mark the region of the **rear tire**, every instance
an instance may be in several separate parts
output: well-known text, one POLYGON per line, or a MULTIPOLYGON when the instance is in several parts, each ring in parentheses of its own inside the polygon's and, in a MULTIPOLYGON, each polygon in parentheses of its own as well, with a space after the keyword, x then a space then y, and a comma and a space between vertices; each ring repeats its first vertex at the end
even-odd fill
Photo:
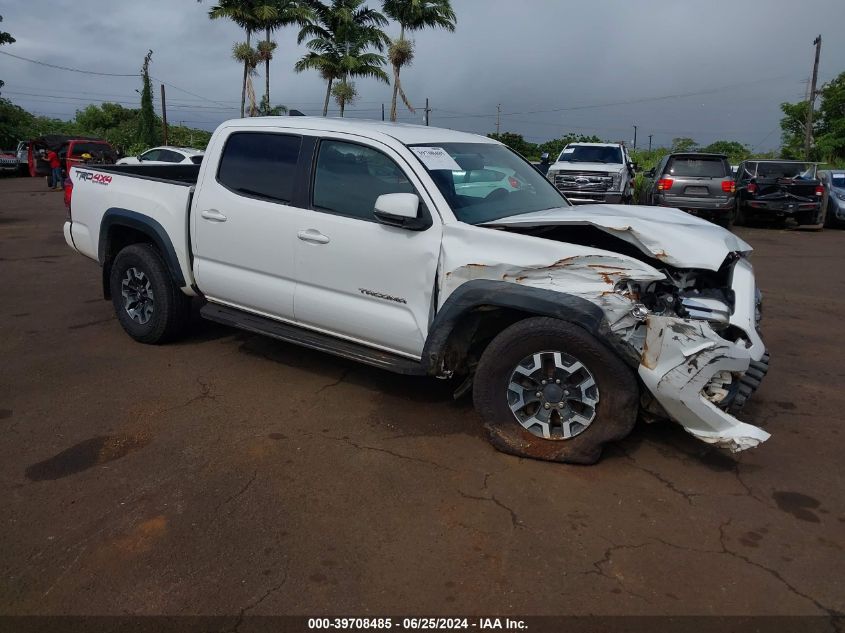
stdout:
POLYGON ((117 317, 125 331, 136 341, 147 344, 159 344, 178 338, 185 330, 190 317, 190 298, 183 293, 172 280, 165 262, 156 248, 150 244, 133 244, 120 251, 112 264, 109 280, 112 300, 117 317))
POLYGON ((748 226, 748 219, 741 201, 738 197, 736 203, 733 222, 733 226, 748 226))
POLYGON ((735 208, 729 211, 726 215, 714 218, 713 222, 718 225, 730 231, 733 227, 735 222, 736 212, 735 208))
POLYGON ((482 355, 475 374, 473 391, 475 407, 483 419, 488 438, 495 448, 506 453, 543 460, 580 464, 592 464, 599 460, 604 444, 626 437, 635 426, 638 410, 638 387, 633 372, 614 353, 580 327, 554 318, 534 317, 519 322, 502 331, 490 344, 482 355), (564 379, 561 389, 566 387, 567 401, 559 414, 553 402, 547 415, 554 440, 542 436, 543 428, 537 425, 530 425, 530 420, 542 415, 541 403, 556 400, 544 390, 554 389, 554 365, 546 375, 546 367, 540 373, 550 378, 547 387, 528 377, 530 384, 525 391, 530 401, 535 387, 542 396, 518 412, 512 408, 522 401, 513 387, 514 377, 527 371, 525 361, 540 354, 545 358, 558 352, 562 358, 579 363, 586 373, 573 373, 574 379, 570 382, 564 379), (564 417, 572 420, 573 409, 585 423, 565 424, 564 417), (587 395, 589 380, 594 383, 596 390, 587 395), (565 439, 564 427, 575 433, 565 439), (594 405, 585 407, 583 403, 592 399, 594 405))

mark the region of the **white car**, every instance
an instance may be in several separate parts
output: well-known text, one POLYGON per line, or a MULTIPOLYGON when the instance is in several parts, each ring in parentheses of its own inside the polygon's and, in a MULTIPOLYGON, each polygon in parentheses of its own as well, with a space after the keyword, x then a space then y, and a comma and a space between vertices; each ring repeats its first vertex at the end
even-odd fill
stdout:
POLYGON ((150 149, 136 157, 125 157, 118 160, 116 165, 143 164, 200 164, 204 155, 203 151, 191 148, 176 147, 170 146, 163 146, 150 149))
MULTIPOLYGON (((699 440, 735 451, 755 447, 770 434, 733 416, 755 389, 768 368, 768 354, 758 331, 759 301, 747 243, 720 227, 672 208, 656 216, 650 207, 599 204, 576 208, 529 163, 496 140, 438 128, 350 120, 294 117, 260 117, 223 123, 214 134, 198 171, 160 165, 143 174, 107 166, 74 166, 64 233, 68 246, 101 264, 104 295, 112 300, 120 325, 137 341, 154 345, 176 337, 189 322, 192 295, 204 298, 202 317, 397 372, 464 379, 459 392, 469 387, 493 445, 507 452, 554 461, 588 463, 598 460, 603 445, 630 433, 638 417, 672 419, 699 440), (455 181, 481 169, 518 182, 470 196, 455 181)), ((321 416, 319 401, 304 416, 315 424, 321 416)))

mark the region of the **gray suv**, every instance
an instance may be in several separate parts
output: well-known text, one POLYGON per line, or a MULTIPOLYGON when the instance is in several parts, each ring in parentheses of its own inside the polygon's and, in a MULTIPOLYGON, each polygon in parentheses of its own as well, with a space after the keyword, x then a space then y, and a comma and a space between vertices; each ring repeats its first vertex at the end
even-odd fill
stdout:
POLYGON ((673 153, 664 157, 657 167, 645 173, 646 183, 641 203, 653 205, 678 208, 694 215, 701 216, 728 229, 732 225, 735 215, 735 183, 730 164, 725 155, 700 153, 673 153))

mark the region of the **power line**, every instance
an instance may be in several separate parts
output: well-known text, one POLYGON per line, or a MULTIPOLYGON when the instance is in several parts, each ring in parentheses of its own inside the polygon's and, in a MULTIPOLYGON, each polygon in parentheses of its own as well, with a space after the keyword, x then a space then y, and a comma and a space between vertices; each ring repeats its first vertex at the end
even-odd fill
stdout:
MULTIPOLYGON (((106 73, 95 71, 86 70, 57 65, 17 55, 4 51, 0 51, 1 54, 23 61, 54 69, 83 74, 96 76, 115 77, 142 77, 140 73, 125 74, 123 73, 106 73)), ((223 104, 170 83, 158 78, 150 76, 150 78, 176 90, 180 91, 208 102, 215 103, 219 105, 223 104)))
POLYGON ((106 73, 79 69, 52 64, 32 59, 17 55, 4 51, 0 51, 1 54, 24 61, 59 70, 99 76, 116 77, 140 77, 139 73, 128 74, 116 73, 106 73))

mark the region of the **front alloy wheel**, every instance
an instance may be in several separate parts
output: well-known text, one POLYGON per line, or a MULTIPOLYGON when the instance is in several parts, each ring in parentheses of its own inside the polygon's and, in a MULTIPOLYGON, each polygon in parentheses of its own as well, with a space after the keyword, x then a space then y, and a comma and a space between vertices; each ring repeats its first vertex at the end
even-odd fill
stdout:
POLYGON ((533 354, 523 359, 512 372, 507 392, 508 405, 516 419, 524 428, 533 434, 544 439, 565 440, 575 437, 587 429, 596 417, 596 409, 599 399, 599 391, 592 373, 580 362, 564 352, 547 350, 533 354))
POLYGON ((482 418, 490 441, 499 450, 525 457, 561 462, 587 464, 599 459, 603 445, 628 435, 636 422, 639 394, 635 374, 615 353, 598 338, 579 325, 551 317, 528 317, 504 329, 489 343, 479 360, 473 381, 473 400, 482 418))

